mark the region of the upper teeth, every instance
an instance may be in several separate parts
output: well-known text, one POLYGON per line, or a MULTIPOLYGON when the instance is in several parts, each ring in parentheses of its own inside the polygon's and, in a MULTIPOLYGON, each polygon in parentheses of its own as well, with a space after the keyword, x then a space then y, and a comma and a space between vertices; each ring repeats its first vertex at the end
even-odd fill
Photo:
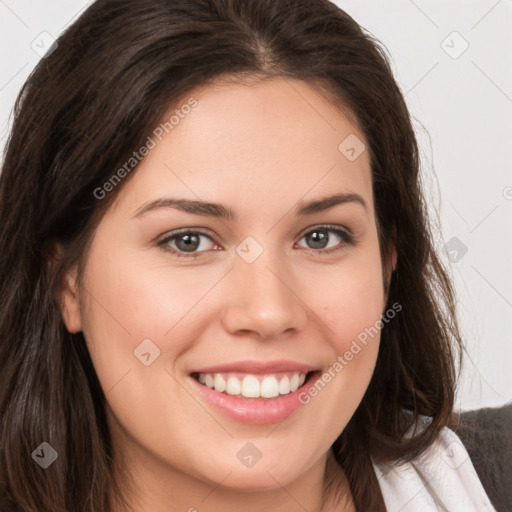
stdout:
POLYGON ((304 384, 306 377, 305 373, 296 372, 287 374, 258 376, 259 375, 247 374, 241 379, 236 375, 228 373, 226 374, 216 373, 212 374, 208 373, 204 374, 200 373, 198 377, 199 382, 216 391, 220 392, 224 392, 231 395, 241 395, 247 398, 271 398, 287 394, 296 390, 304 384))

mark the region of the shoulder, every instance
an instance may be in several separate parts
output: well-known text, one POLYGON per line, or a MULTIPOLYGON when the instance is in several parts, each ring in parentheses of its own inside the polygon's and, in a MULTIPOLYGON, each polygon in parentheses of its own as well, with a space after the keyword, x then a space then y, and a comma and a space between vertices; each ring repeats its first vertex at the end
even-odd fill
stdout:
POLYGON ((464 412, 455 415, 454 423, 451 427, 463 443, 470 457, 474 467, 482 484, 497 512, 512 510, 512 402, 502 407, 492 408, 485 408, 477 410, 464 412))
MULTIPOLYGON (((390 461, 374 465, 387 510, 400 510, 404 512, 429 511, 446 510, 461 512, 475 511, 500 512, 510 512, 512 508, 512 457, 511 453, 512 439, 512 405, 501 408, 468 412, 455 415, 450 425, 442 428, 434 441, 414 459, 390 461)), ((418 424, 405 435, 414 436, 431 422, 431 418, 422 415, 418 424)))

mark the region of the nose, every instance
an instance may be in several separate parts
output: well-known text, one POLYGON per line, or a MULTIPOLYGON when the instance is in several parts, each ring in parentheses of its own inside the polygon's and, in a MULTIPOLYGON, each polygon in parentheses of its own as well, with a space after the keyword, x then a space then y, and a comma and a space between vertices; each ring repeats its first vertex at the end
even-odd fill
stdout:
POLYGON ((242 258, 235 258, 234 267, 228 278, 225 303, 222 319, 225 329, 232 334, 244 334, 267 340, 276 339, 285 335, 291 335, 304 329, 307 322, 308 314, 307 300, 297 278, 293 273, 289 264, 280 257, 270 254, 270 250, 266 250, 254 261, 250 264, 242 258))

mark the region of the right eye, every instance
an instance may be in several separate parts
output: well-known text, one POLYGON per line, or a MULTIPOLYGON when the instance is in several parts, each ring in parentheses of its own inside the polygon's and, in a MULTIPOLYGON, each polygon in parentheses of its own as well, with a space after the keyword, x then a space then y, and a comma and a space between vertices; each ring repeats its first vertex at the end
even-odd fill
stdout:
POLYGON ((206 239, 215 244, 216 245, 211 236, 202 231, 188 229, 173 233, 167 236, 158 243, 159 246, 178 257, 183 257, 194 258, 199 256, 203 252, 207 252, 208 249, 204 249, 205 243, 202 243, 202 239, 206 239), (197 250, 201 248, 204 250, 197 250))

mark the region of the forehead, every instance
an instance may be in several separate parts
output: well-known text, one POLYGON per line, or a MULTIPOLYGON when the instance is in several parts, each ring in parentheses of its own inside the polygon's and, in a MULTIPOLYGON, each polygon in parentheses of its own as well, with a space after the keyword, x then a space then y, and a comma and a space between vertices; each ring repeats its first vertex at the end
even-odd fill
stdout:
POLYGON ((154 146, 137 167, 136 171, 116 202, 133 209, 134 204, 154 199, 155 194, 169 194, 224 203, 243 212, 244 205, 263 212, 276 202, 292 205, 302 198, 306 200, 338 192, 361 194, 372 209, 370 162, 365 139, 356 124, 315 87, 303 81, 286 78, 273 78, 268 80, 239 83, 219 81, 192 90, 170 109, 162 118, 158 136, 152 135, 154 146), (182 106, 193 104, 192 108, 182 106))

